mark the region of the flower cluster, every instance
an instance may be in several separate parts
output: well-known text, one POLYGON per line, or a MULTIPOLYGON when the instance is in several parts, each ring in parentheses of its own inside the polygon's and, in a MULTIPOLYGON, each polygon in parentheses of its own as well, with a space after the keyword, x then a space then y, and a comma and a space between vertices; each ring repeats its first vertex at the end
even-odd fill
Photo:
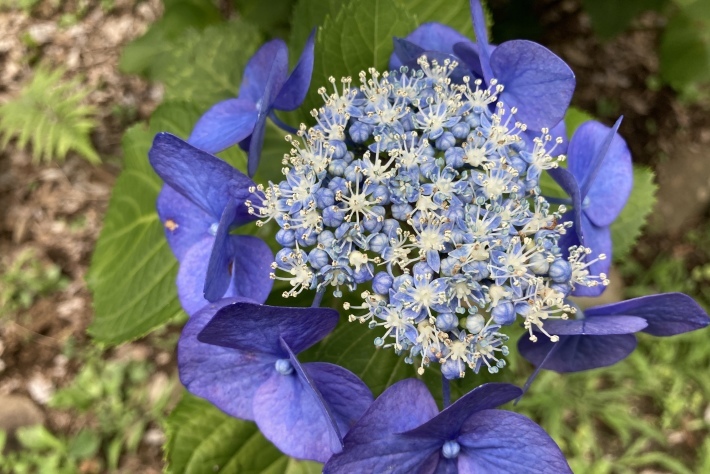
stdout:
POLYGON ((337 297, 345 290, 356 293, 344 305, 352 320, 385 329, 375 338, 375 344, 406 354, 408 363, 418 358, 421 370, 435 360, 448 378, 463 377, 467 366, 476 373, 484 365, 492 373, 505 366, 507 336, 501 330, 520 318, 534 341, 534 329, 556 340, 543 329, 546 320, 568 317, 575 310, 562 300, 575 287, 607 284, 606 276, 589 275, 586 257, 590 250, 578 245, 565 259, 557 243, 568 227, 558 222, 565 207, 554 211, 540 193, 539 182, 542 171, 557 167, 564 155, 554 156, 557 143, 545 130, 529 144, 520 136, 527 126, 515 120, 516 108, 508 110, 498 97, 505 87, 493 80, 488 87, 464 77, 462 85, 454 83, 449 76, 458 64, 429 62, 425 56, 419 59, 420 71, 406 69, 380 74, 374 70, 360 74, 360 88, 354 88, 347 77, 330 93, 320 89, 325 105, 313 114, 319 124, 309 129, 302 126, 284 163, 285 181, 258 188, 266 198, 247 202, 251 212, 262 218, 261 224, 273 220, 281 227, 276 239, 283 248, 276 255, 273 278, 290 282, 285 298, 315 287, 321 293, 330 287, 337 297))

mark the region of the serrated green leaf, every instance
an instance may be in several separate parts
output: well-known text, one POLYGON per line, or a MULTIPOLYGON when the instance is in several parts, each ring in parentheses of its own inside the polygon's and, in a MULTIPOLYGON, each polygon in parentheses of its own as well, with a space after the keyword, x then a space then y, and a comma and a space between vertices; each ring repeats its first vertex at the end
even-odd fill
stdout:
POLYGON ((653 209, 656 201, 656 192, 658 187, 654 182, 654 173, 650 169, 640 166, 634 166, 634 183, 631 195, 626 205, 617 219, 612 223, 611 228, 613 247, 613 257, 616 261, 626 257, 640 235, 649 215, 653 209))
POLYGON ((161 19, 155 22, 149 29, 146 34, 127 45, 123 50, 120 60, 119 67, 124 73, 145 75, 150 78, 154 78, 161 73, 165 64, 165 60, 175 48, 177 42, 184 32, 191 29, 201 30, 209 25, 219 23, 222 19, 219 11, 212 2, 197 0, 164 0, 165 11, 161 19))
POLYGON ((710 81, 710 2, 699 0, 682 5, 670 19, 662 37, 659 51, 661 75, 671 86, 680 91, 693 86, 697 83, 710 81))
POLYGON ((125 167, 115 185, 102 230, 93 255, 87 281, 94 298, 95 318, 88 332, 100 343, 114 345, 137 338, 183 314, 176 296, 175 281, 177 273, 177 263, 166 242, 163 229, 157 215, 155 204, 162 182, 149 165, 147 154, 155 134, 159 131, 169 131, 178 135, 186 136, 199 115, 195 106, 165 103, 154 112, 150 129, 138 124, 124 134, 123 144, 125 167))
POLYGON ((348 76, 354 77, 356 81, 359 72, 373 67, 381 71, 387 70, 388 59, 393 49, 392 38, 405 36, 418 26, 416 20, 404 5, 397 0, 352 0, 341 9, 335 17, 328 16, 318 34, 316 45, 314 69, 310 92, 306 102, 306 110, 317 107, 323 102, 317 91, 319 87, 328 85, 328 79, 331 75, 336 78, 348 76))
POLYGON ((165 95, 168 100, 189 101, 204 109, 223 99, 237 96, 242 75, 249 59, 261 43, 261 36, 255 27, 239 19, 231 22, 209 27, 202 31, 191 30, 184 33, 183 39, 173 48, 160 72, 156 74, 156 78, 165 84, 165 95))
MULTIPOLYGON (((470 11, 470 3, 465 0, 408 0, 406 3, 408 11, 415 16, 418 25, 429 22, 438 22, 449 26, 470 38, 474 38, 473 26, 470 11)), ((489 28, 490 28, 490 21, 486 21, 489 28)), ((484 10, 488 13, 486 8, 484 3, 484 10)))
POLYGON ((334 18, 345 3, 345 0, 300 0, 296 5, 293 12, 293 17, 290 37, 289 42, 289 50, 291 63, 295 64, 313 28, 322 27, 327 16, 334 18))
POLYGON ((223 413, 206 401, 186 393, 167 421, 167 434, 168 440, 165 447, 169 473, 178 474, 249 473, 278 474, 314 474, 321 471, 322 465, 312 462, 294 460, 284 455, 263 437, 254 423, 233 418, 223 413))

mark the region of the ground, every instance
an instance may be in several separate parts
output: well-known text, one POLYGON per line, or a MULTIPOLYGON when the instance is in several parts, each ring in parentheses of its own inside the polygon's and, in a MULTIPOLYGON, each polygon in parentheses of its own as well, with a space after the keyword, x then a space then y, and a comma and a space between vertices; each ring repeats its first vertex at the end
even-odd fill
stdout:
MULTIPOLYGON (((147 375, 139 377, 141 390, 151 392, 149 407, 174 387, 174 334, 169 331, 101 354, 93 349, 85 331, 92 318, 91 298, 84 279, 121 160, 120 137, 128 125, 148 117, 161 98, 161 86, 118 73, 117 64, 122 46, 140 35, 161 14, 160 1, 66 2, 43 1, 29 13, 16 9, 0 9, 0 103, 14 98, 39 62, 66 67, 68 76, 78 76, 91 92, 88 101, 97 106, 99 123, 91 138, 104 163, 95 166, 72 154, 64 163, 34 163, 30 152, 11 145, 0 151, 0 269, 6 276, 15 267, 16 280, 32 275, 43 284, 26 290, 29 306, 0 312, 0 428, 8 429, 38 421, 59 436, 73 436, 87 426, 97 430, 99 422, 93 415, 76 416, 76 411, 46 406, 53 392, 69 385, 86 365, 104 359, 122 367, 150 367, 147 375)), ((653 236, 641 241, 635 254, 641 266, 651 264, 657 251, 689 252, 683 236, 707 218, 710 199, 710 163, 703 154, 710 140, 710 105, 682 103, 670 88, 656 84, 659 75, 656 48, 664 19, 656 13, 646 14, 634 21, 631 30, 604 44, 594 37, 587 17, 576 0, 542 0, 535 3, 545 34, 540 40, 567 61, 576 73, 578 84, 573 103, 611 123, 620 113, 625 116, 621 131, 630 143, 635 162, 655 167, 660 188, 658 205, 649 228, 653 236)), ((162 431, 158 423, 151 422, 142 428, 135 452, 124 450, 119 463, 123 472, 162 472, 162 431)), ((99 464, 83 463, 81 472, 99 472, 99 464)), ((160 407, 163 411, 170 407, 170 396, 160 407)))

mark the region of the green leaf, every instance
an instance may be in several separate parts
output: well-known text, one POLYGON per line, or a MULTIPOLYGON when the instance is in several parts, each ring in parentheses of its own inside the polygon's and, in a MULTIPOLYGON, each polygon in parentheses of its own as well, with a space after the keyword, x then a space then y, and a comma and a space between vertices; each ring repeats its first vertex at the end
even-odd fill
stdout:
POLYGON ((191 30, 185 32, 182 39, 170 52, 161 71, 156 72, 156 79, 164 82, 166 99, 191 102, 205 109, 224 99, 237 96, 243 72, 249 59, 261 43, 261 36, 255 27, 241 20, 236 20, 209 27, 203 31, 191 30))
POLYGON ((263 437, 254 423, 230 417, 222 412, 206 401, 186 393, 178 405, 168 418, 166 431, 168 440, 165 446, 168 470, 174 474, 201 474, 226 473, 313 474, 321 472, 322 466, 318 463, 294 460, 282 454, 267 440, 263 437))
POLYGON ((649 215, 653 209, 656 201, 656 192, 658 187, 654 182, 654 173, 650 169, 640 166, 634 166, 634 185, 628 201, 618 218, 612 223, 611 228, 613 247, 613 258, 618 261, 626 257, 640 235, 649 215))
POLYGON ((417 27, 417 20, 399 0, 352 0, 334 17, 327 17, 318 35, 315 53, 315 61, 310 93, 306 102, 307 110, 321 105, 323 99, 316 93, 319 87, 329 85, 328 79, 331 75, 337 79, 350 75, 356 82, 359 72, 373 67, 380 71, 387 70, 388 61, 393 48, 392 37, 404 37, 417 27))
POLYGON ((617 0, 582 0, 585 11, 590 15, 592 26, 596 34, 603 39, 609 39, 623 32, 634 18, 642 12, 650 10, 657 10, 667 4, 669 0, 625 0, 621 2, 617 0))
POLYGON ((100 447, 101 439, 98 434, 88 429, 82 429, 79 433, 70 440, 68 446, 68 452, 69 456, 80 459, 86 459, 95 455, 100 447))
POLYGON ((50 450, 63 451, 65 447, 61 440, 56 437, 43 426, 41 425, 34 425, 36 426, 21 427, 16 431, 16 436, 21 445, 27 449, 37 451, 50 450))
POLYGON ((565 115, 564 120, 568 137, 570 139, 579 126, 585 122, 590 121, 595 119, 592 115, 585 111, 581 109, 574 107, 569 107, 565 115))
POLYGON ((702 0, 696 0, 682 5, 670 19, 662 37, 659 51, 661 75, 664 80, 677 90, 682 91, 697 84, 710 81, 710 2, 702 0))
POLYGON ((270 37, 279 37, 284 38, 288 36, 289 30, 289 23, 292 15, 293 5, 293 0, 272 0, 268 2, 261 0, 234 0, 235 6, 240 15, 247 23, 258 26, 258 28, 270 37))
MULTIPOLYGON (((474 38, 473 26, 470 11, 470 4, 466 1, 434 0, 408 0, 406 3, 408 11, 415 16, 418 24, 430 22, 438 22, 449 26, 470 38, 474 38)), ((484 3, 484 9, 486 12, 488 26, 490 29, 490 16, 484 3)))
POLYGON ((90 134, 96 125, 95 109, 85 103, 90 90, 82 86, 79 79, 63 80, 64 70, 60 68, 55 70, 39 67, 35 72, 33 77, 16 98, 0 106, 0 148, 4 148, 11 139, 17 138, 18 147, 23 148, 31 144, 34 161, 63 160, 70 149, 92 163, 98 163, 100 159, 92 144, 90 134))
POLYGON ((289 44, 290 54, 292 63, 295 63, 301 52, 312 29, 323 26, 326 17, 334 18, 345 3, 345 0, 300 0, 296 5, 293 12, 293 19, 289 44))
POLYGON ((165 63, 165 59, 175 48, 176 44, 185 31, 190 29, 201 30, 209 25, 219 23, 222 19, 219 11, 212 2, 200 0, 164 0, 165 11, 162 17, 152 25, 146 34, 126 46, 122 52, 119 67, 124 73, 145 75, 150 78, 154 78, 161 73, 165 63))
POLYGON ((177 273, 177 263, 168 246, 155 207, 156 198, 162 185, 160 178, 151 170, 147 156, 154 134, 163 130, 186 136, 199 115, 195 108, 182 104, 164 104, 154 113, 149 130, 140 124, 128 130, 124 136, 123 144, 125 167, 115 185, 102 230, 93 255, 87 281, 94 298, 95 318, 88 331, 98 342, 113 345, 135 339, 183 314, 176 296, 175 280, 177 273))

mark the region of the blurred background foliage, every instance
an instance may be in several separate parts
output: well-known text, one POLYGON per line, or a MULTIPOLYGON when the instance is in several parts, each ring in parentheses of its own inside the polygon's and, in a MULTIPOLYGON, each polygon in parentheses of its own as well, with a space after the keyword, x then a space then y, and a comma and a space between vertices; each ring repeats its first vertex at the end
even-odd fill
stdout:
MULTIPOLYGON (((313 84, 305 110, 281 117, 293 124, 308 119, 307 108, 318 105, 315 91, 330 76, 345 76, 374 65, 385 68, 393 34, 402 36, 426 20, 448 23, 472 37, 467 1, 333 0, 164 0, 163 14, 143 36, 124 47, 119 61, 121 71, 163 85, 163 101, 148 122, 134 123, 122 136, 123 162, 87 278, 94 297, 95 319, 89 330, 97 346, 66 347, 66 356, 81 367, 67 386, 53 395, 49 406, 90 418, 87 428, 75 434, 52 433, 42 426, 19 429, 13 436, 22 449, 7 449, 9 437, 0 433, 0 472, 110 472, 121 469, 120 458, 135 452, 151 426, 160 425, 167 436, 165 454, 169 471, 177 473, 227 472, 318 473, 318 464, 292 461, 278 453, 250 423, 231 419, 201 400, 184 394, 175 408, 176 377, 150 392, 147 377, 155 368, 150 360, 126 361, 108 357, 110 347, 154 333, 147 341, 172 350, 184 315, 177 303, 174 286, 176 267, 153 206, 161 184, 145 159, 154 134, 162 129, 186 137, 193 123, 213 102, 237 95, 244 64, 265 39, 286 38, 293 63, 312 28, 319 26, 313 84), (372 21, 386 19, 387 28, 375 29, 372 21)), ((710 377, 710 349, 704 332, 663 339, 639 335, 639 347, 630 358, 611 368, 570 375, 543 372, 516 408, 539 422, 559 443, 576 473, 710 472, 710 377)), ((619 299, 659 292, 682 291, 696 298, 706 309, 710 309, 710 224, 708 218, 672 237, 638 238, 652 210, 657 187, 653 169, 638 166, 634 195, 615 232, 617 282, 612 292, 619 299)), ((581 0, 581 5, 601 45, 636 27, 638 18, 652 10, 663 23, 655 51, 659 75, 646 78, 647 86, 667 91, 684 104, 707 101, 710 82, 710 1, 694 0, 581 0)), ((90 141, 94 111, 74 80, 36 60, 30 63, 34 76, 16 97, 0 105, 1 146, 29 147, 38 161, 60 160, 73 153, 96 163, 98 157, 90 141)), ((362 326, 343 324, 328 338, 303 357, 340 363, 362 376, 377 394, 398 378, 414 376, 414 370, 391 353, 374 350, 372 333, 362 326)), ((21 319, 21 310, 69 283, 54 267, 24 254, 0 261, 0 317, 21 319)), ((541 8, 561 8, 558 1, 501 0, 488 2, 494 42, 521 37, 541 41, 546 33, 539 14, 541 8)), ((257 183, 279 178, 280 159, 290 148, 276 127, 269 127, 257 183)), ((607 119, 615 113, 614 97, 605 96, 604 84, 599 84, 595 108, 573 109, 566 119, 570 130, 594 114, 607 119)), ((512 350, 508 367, 494 378, 523 385, 532 368, 512 350)), ((0 0, 0 10, 21 9, 31 16, 37 0, 0 0)), ((487 374, 454 384, 454 394, 491 379, 487 374)), ((220 156, 243 170, 244 153, 232 149, 220 156)), ((268 240, 272 228, 246 229, 268 240)), ((437 373, 425 376, 435 394, 439 381, 437 373)), ((655 167, 661 156, 639 159, 655 167)), ((311 294, 288 304, 308 305, 311 294)), ((270 304, 283 304, 276 290, 270 304)), ((80 9, 66 22, 81 21, 80 9)), ((102 2, 102 8, 112 9, 111 2, 102 2)))

